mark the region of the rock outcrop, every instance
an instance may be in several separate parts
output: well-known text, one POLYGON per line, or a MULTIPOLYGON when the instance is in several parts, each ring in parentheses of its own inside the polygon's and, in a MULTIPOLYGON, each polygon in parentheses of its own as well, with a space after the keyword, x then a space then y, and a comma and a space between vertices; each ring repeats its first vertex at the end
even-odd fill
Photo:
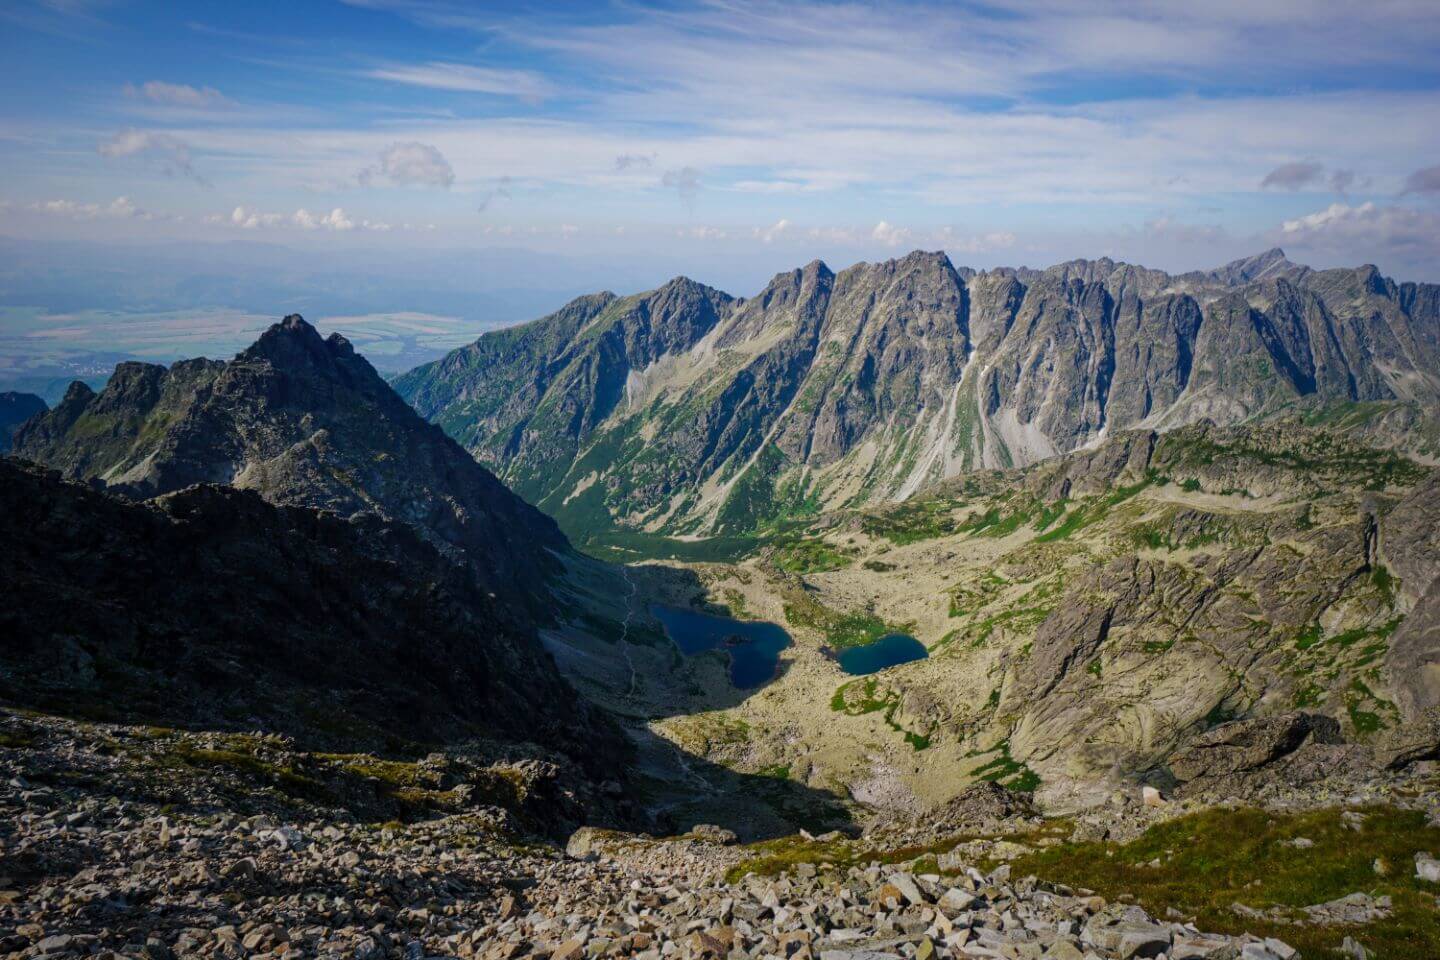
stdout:
POLYGON ((1325 744, 1341 743, 1338 722, 1323 715, 1295 712, 1283 715, 1260 717, 1226 723, 1198 737, 1170 759, 1169 768, 1178 781, 1187 783, 1205 778, 1217 779, 1233 777, 1258 771, 1293 753, 1308 741, 1325 744))

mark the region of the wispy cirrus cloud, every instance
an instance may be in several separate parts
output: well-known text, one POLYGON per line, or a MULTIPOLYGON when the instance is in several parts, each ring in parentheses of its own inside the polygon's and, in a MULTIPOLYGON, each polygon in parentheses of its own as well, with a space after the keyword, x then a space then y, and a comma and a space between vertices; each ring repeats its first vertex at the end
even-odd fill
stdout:
POLYGON ((178 84, 152 80, 138 85, 126 83, 124 90, 126 96, 163 105, 197 109, 210 109, 231 106, 231 101, 215 88, 207 86, 198 87, 185 84, 178 84))
MULTIPOLYGON (((1114 249, 1165 250, 1188 266, 1229 258, 1234 247, 1326 208, 1331 192, 1345 208, 1427 208, 1440 190, 1440 127, 1415 121, 1440 110, 1440 8, 1414 0, 1374 0, 1358 32, 1351 5, 1334 0, 1218 0, 1204 6, 1178 0, 993 0, 973 5, 737 0, 681 5, 639 1, 586 8, 478 5, 456 0, 358 0, 331 10, 325 48, 318 30, 274 51, 244 15, 217 9, 186 41, 224 57, 242 44, 264 67, 252 76, 188 63, 184 74, 140 75, 126 97, 93 99, 85 110, 0 114, 0 153, 21 184, 43 184, 50 168, 95 181, 59 191, 78 196, 132 195, 201 218, 200 201, 132 182, 146 167, 188 177, 199 167, 234 199, 247 198, 245 222, 301 230, 291 210, 367 209, 382 223, 422 218, 455 243, 472 243, 485 227, 541 247, 575 224, 566 252, 592 245, 651 260, 681 233, 715 252, 840 249, 858 256, 884 256, 913 244, 998 256, 1096 255, 1095 238, 1116 238, 1114 249), (90 171, 69 167, 100 121, 124 129, 103 143, 90 171), (355 193, 362 185, 417 188, 355 193)), ((1358 260, 1370 212, 1326 233, 1358 260)))
POLYGON ((538 102, 554 94, 555 88, 543 76, 532 71, 496 68, 449 62, 432 61, 420 64, 394 64, 365 71, 369 77, 407 85, 447 91, 474 93, 513 97, 532 102, 538 102))

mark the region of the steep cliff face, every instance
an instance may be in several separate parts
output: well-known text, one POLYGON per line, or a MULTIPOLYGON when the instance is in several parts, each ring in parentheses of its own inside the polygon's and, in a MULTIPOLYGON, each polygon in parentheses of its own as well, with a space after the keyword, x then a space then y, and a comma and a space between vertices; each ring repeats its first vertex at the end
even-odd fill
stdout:
POLYGON ((628 755, 626 741, 612 723, 575 695, 530 627, 485 592, 463 565, 452 561, 408 527, 364 513, 349 520, 303 508, 273 506, 251 491, 206 484, 139 503, 123 500, 12 460, 0 460, 0 550, 5 557, 0 618, 0 697, 9 703, 131 722, 161 723, 195 728, 281 731, 314 750, 419 749, 480 739, 502 745, 526 742, 567 754, 599 777, 612 776, 628 755))
POLYGON ((498 333, 399 378, 397 390, 529 498, 576 532, 613 522, 676 536, 748 532, 815 509, 905 498, 924 485, 976 468, 1022 466, 1138 426, 1166 429, 1207 419, 1226 425, 1295 412, 1329 418, 1370 439, 1434 452, 1434 411, 1440 400, 1440 304, 1432 285, 1396 284, 1369 268, 1317 271, 1291 263, 1278 249, 1207 272, 1176 276, 1107 260, 1075 261, 1044 270, 957 271, 942 253, 921 253, 833 273, 821 262, 778 275, 760 295, 739 301, 680 279, 650 294, 618 300, 607 294, 578 300, 550 318, 498 333))
POLYGON ((17 435, 15 455, 58 468, 66 478, 98 481, 115 492, 141 498, 170 493, 198 483, 216 483, 255 491, 271 503, 327 510, 349 518, 365 513, 408 524, 451 556, 469 558, 481 582, 520 601, 535 594, 534 585, 558 566, 553 554, 568 547, 553 522, 514 495, 439 429, 421 419, 339 334, 324 339, 297 315, 271 327, 256 343, 230 361, 188 360, 169 367, 123 362, 100 394, 77 382, 53 411, 28 423, 17 435))

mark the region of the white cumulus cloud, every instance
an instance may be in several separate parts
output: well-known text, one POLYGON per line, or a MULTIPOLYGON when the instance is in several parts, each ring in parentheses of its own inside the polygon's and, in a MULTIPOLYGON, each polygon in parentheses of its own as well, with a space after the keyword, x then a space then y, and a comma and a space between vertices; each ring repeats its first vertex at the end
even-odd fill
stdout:
POLYGON ((890 247, 896 247, 909 242, 913 233, 907 228, 898 227, 882 220, 872 229, 871 238, 876 241, 890 247))
POLYGON ((344 231, 354 229, 355 225, 342 208, 335 208, 327 214, 313 213, 303 208, 299 208, 291 218, 294 225, 308 230, 325 229, 344 231))
POLYGON ((1323 251, 1346 257, 1354 257, 1354 251, 1361 251, 1360 256, 1370 258, 1377 254, 1398 254, 1408 260, 1423 261, 1440 257, 1440 212, 1400 206, 1380 206, 1370 201, 1357 205, 1334 203, 1324 209, 1282 223, 1278 237, 1288 246, 1323 251))
POLYGON ((379 165, 362 169, 357 177, 362 185, 368 185, 379 175, 398 185, 419 185, 448 189, 454 184, 455 176, 451 164, 435 146, 415 141, 393 143, 379 154, 379 165))
POLYGON ((766 244, 770 244, 788 232, 792 225, 788 219, 782 218, 771 226, 764 228, 755 228, 754 235, 766 244))

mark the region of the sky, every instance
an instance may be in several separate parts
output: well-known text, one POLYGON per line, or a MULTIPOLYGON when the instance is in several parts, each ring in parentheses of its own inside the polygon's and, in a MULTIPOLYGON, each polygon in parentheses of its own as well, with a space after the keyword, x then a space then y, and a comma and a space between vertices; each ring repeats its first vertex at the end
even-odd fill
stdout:
POLYGON ((1277 245, 1317 267, 1374 263, 1397 280, 1440 281, 1440 11, 1434 0, 1151 0, 991 0, 981 3, 648 2, 497 4, 420 0, 147 3, 138 0, 0 0, 0 291, 0 368, 18 340, 48 340, 35 317, 130 314, 274 315, 299 305, 325 316, 446 317, 468 331, 533 316, 587 289, 641 290, 680 272, 746 296, 776 273, 821 257, 834 267, 941 248, 960 266, 1039 265, 1102 255, 1175 271, 1209 267, 1277 245))

